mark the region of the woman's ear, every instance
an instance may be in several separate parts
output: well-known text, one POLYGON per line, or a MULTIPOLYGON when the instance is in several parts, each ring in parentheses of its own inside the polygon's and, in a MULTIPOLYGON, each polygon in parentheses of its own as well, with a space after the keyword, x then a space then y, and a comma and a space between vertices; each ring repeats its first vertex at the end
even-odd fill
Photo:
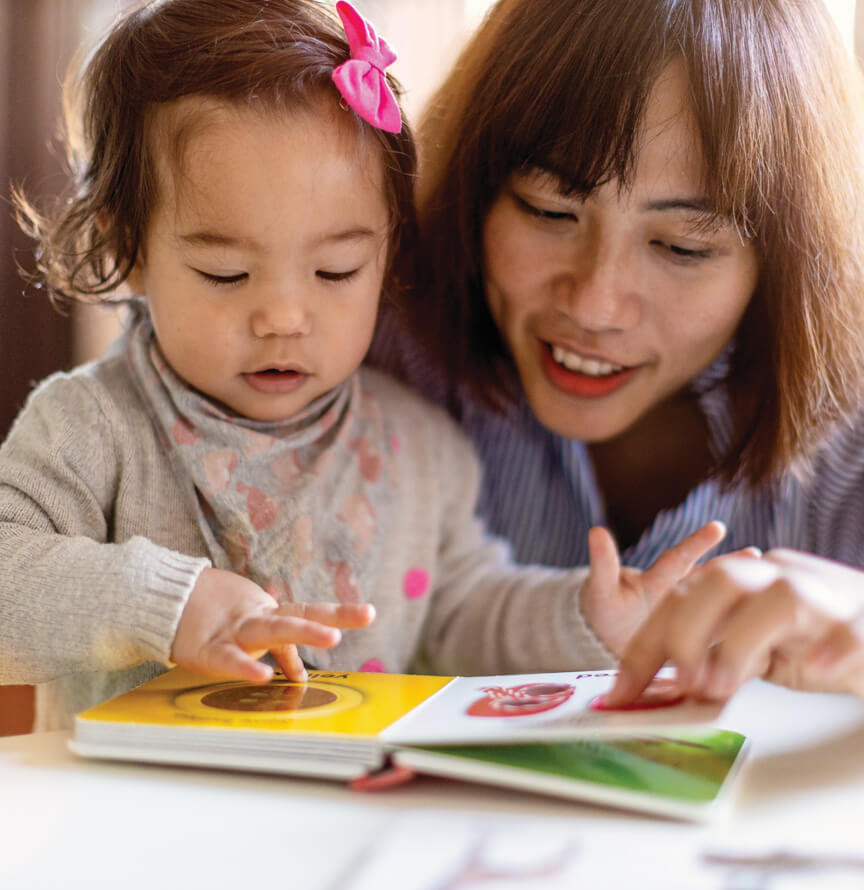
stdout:
POLYGON ((140 256, 127 275, 125 282, 131 291, 136 296, 144 296, 144 275, 143 264, 140 256))

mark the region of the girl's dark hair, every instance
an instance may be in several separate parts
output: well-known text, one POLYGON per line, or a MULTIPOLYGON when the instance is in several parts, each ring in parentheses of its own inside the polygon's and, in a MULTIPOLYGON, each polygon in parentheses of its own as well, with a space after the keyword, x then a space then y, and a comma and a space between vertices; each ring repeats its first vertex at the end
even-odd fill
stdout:
POLYGON ((421 132, 420 225, 419 267, 424 274, 424 298, 412 304, 413 317, 448 373, 491 405, 504 406, 513 395, 513 365, 484 296, 482 230, 491 205, 514 170, 546 168, 584 195, 611 176, 628 186, 647 98, 660 73, 676 59, 685 65, 706 170, 705 192, 717 214, 727 217, 756 244, 761 275, 739 329, 727 380, 733 408, 734 436, 715 469, 719 478, 759 485, 811 455, 829 426, 847 416, 859 403, 864 372, 864 184, 861 74, 819 0, 499 0, 431 103, 421 132))
MULTIPOLYGON (((191 95, 212 98, 267 113, 315 108, 323 99, 337 103, 340 97, 330 78, 334 69, 348 58, 349 50, 344 31, 332 11, 315 0, 155 0, 137 7, 119 18, 89 57, 70 71, 64 90, 64 138, 72 179, 71 191, 47 214, 36 209, 19 190, 15 197, 21 224, 38 242, 38 275, 53 298, 92 301, 106 298, 126 279, 139 256, 149 219, 158 197, 154 144, 182 148, 183 133, 153 139, 154 120, 159 107, 191 95)), ((383 159, 385 194, 391 217, 391 235, 385 295, 395 293, 405 272, 398 268, 401 239, 412 241, 416 224, 413 200, 416 151, 408 124, 396 135, 372 127, 350 111, 344 112, 362 138, 376 141, 383 159)), ((388 81, 398 97, 400 87, 388 74, 388 81)))

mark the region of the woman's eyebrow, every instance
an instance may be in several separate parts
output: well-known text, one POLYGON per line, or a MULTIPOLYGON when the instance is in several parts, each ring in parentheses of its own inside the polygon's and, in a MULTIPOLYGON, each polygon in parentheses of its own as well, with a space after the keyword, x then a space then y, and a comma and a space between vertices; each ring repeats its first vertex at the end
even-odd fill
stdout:
POLYGON ((698 229, 715 230, 723 229, 733 225, 731 217, 726 213, 718 211, 707 198, 697 197, 675 197, 671 198, 646 201, 639 205, 639 210, 644 213, 656 212, 677 213, 686 219, 688 224, 698 229))
POLYGON ((644 212, 655 212, 682 211, 690 214, 709 217, 716 217, 716 212, 707 198, 695 197, 671 197, 673 198, 660 199, 643 202, 639 209, 644 212))

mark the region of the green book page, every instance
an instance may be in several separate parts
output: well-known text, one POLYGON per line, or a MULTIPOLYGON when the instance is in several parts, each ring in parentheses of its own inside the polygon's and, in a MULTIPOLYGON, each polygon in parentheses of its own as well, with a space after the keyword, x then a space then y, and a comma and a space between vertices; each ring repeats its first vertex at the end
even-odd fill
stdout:
POLYGON ((659 735, 625 739, 592 739, 563 743, 510 745, 438 746, 420 749, 430 755, 478 762, 524 773, 538 773, 563 780, 584 783, 694 804, 707 804, 715 799, 736 763, 745 741, 741 734, 719 729, 667 737, 659 735))

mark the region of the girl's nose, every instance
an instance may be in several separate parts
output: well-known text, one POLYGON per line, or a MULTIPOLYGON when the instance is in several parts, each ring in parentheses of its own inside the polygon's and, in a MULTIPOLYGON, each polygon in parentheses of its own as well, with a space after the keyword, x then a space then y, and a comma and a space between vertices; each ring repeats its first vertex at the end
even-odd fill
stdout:
POLYGON ((296 337, 308 335, 311 331, 312 316, 306 305, 306 301, 299 295, 282 293, 270 296, 260 301, 253 311, 251 318, 251 331, 256 338, 263 338, 271 336, 296 337))

